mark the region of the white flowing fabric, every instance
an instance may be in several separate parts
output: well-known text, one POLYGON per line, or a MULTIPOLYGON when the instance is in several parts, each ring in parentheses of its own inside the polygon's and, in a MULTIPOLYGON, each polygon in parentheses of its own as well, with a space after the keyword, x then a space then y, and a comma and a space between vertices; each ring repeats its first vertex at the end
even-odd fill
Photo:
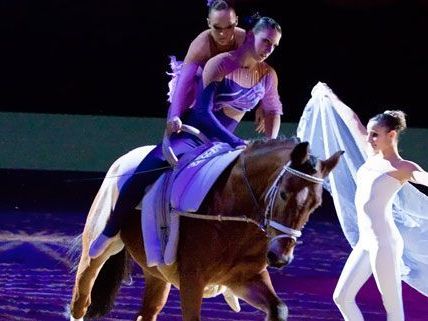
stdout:
MULTIPOLYGON (((301 140, 310 142, 312 155, 325 159, 338 150, 344 150, 345 153, 337 166, 325 181, 324 186, 332 195, 338 218, 345 236, 353 248, 357 242, 359 237, 356 211, 354 201, 356 186, 356 173, 367 157, 365 150, 366 143, 356 126, 356 122, 339 112, 335 107, 343 104, 326 84, 319 82, 313 89, 311 93, 312 97, 307 104, 300 119, 297 130, 297 135, 301 140)), ((402 279, 411 286, 428 297, 428 197, 410 184, 406 182, 398 193, 393 202, 393 211, 394 219, 404 241, 404 247, 402 273, 402 279)))

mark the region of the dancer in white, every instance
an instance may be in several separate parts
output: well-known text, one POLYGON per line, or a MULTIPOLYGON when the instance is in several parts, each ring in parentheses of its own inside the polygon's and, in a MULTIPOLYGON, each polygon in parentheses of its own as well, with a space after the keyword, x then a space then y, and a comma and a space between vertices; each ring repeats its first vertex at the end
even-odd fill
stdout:
MULTIPOLYGON (((342 132, 345 136, 350 133, 354 135, 352 145, 358 145, 355 141, 361 142, 361 137, 366 137, 366 147, 367 159, 359 168, 356 174, 355 207, 357 215, 357 226, 359 237, 343 269, 333 295, 334 300, 346 321, 360 321, 364 320, 363 316, 355 301, 356 294, 373 273, 378 288, 381 294, 388 321, 400 321, 404 320, 401 285, 401 275, 403 271, 402 258, 404 245, 402 236, 394 221, 393 210, 393 202, 398 191, 409 181, 428 186, 428 173, 417 164, 411 161, 403 159, 398 152, 398 139, 400 132, 406 128, 405 114, 401 111, 386 111, 370 119, 366 130, 352 110, 338 100, 328 88, 324 87, 321 100, 333 102, 328 108, 334 108, 334 114, 342 119, 332 125, 336 126, 342 121, 348 125, 349 132, 342 132)), ((340 217, 342 225, 351 230, 352 224, 343 220, 345 216, 340 217)), ((299 127, 303 136, 308 135, 308 132, 304 133, 302 122, 299 127)), ((342 202, 339 208, 346 211, 346 202, 342 202)), ((340 192, 335 199, 336 206, 340 203, 340 192)), ((337 177, 329 183, 336 186, 337 177)), ((308 113, 304 122, 308 126, 308 113)), ((420 198, 426 204, 426 198, 420 198)))

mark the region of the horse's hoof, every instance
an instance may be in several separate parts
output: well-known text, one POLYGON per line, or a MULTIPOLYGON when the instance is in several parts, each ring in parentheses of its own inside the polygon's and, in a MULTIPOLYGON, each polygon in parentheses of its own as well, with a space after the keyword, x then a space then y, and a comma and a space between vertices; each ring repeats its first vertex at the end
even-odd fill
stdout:
POLYGON ((226 290, 223 294, 225 300, 228 304, 231 309, 236 312, 240 312, 241 308, 240 307, 239 301, 237 296, 234 295, 230 289, 226 289, 226 290))

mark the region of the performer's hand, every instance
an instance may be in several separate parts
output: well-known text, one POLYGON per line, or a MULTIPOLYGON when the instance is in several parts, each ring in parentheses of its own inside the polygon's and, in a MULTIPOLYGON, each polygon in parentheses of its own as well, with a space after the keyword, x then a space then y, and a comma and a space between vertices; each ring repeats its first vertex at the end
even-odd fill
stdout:
POLYGON ((264 114, 262 108, 258 107, 256 110, 255 115, 255 131, 260 134, 265 133, 265 129, 264 114))
POLYGON ((246 141, 239 138, 238 138, 233 142, 229 143, 233 148, 238 149, 245 149, 247 147, 247 143, 246 141))
POLYGON ((174 116, 174 117, 170 119, 167 121, 166 130, 168 135, 170 135, 173 133, 180 132, 182 126, 182 122, 180 118, 178 116, 174 116))

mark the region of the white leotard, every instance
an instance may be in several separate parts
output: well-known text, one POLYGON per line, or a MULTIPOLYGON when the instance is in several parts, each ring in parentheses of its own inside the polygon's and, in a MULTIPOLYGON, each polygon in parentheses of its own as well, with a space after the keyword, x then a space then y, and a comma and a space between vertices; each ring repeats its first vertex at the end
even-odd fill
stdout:
POLYGON ((403 240, 394 222, 392 211, 393 199, 403 184, 389 174, 395 169, 386 161, 378 157, 369 158, 359 169, 356 177, 357 187, 355 197, 359 232, 360 236, 344 267, 334 292, 333 297, 343 316, 345 321, 364 321, 363 316, 355 301, 357 293, 367 280, 373 274, 387 314, 387 321, 404 321, 400 268, 401 258, 403 251, 403 240))
MULTIPOLYGON (((393 177, 379 177, 379 187, 371 186, 368 180, 359 183, 358 206, 363 207, 363 188, 370 189, 375 196, 373 207, 380 209, 377 214, 375 210, 373 214, 391 220, 391 208, 389 202, 393 199, 392 211, 395 223, 405 244, 403 255, 394 233, 395 228, 390 224, 385 224, 385 231, 390 230, 384 237, 394 240, 391 247, 381 246, 376 249, 375 244, 379 244, 373 233, 371 217, 361 218, 359 227, 355 201, 357 172, 367 158, 367 138, 361 134, 359 123, 341 111, 346 106, 326 84, 318 83, 311 92, 312 96, 305 107, 297 128, 297 135, 301 140, 310 142, 312 153, 321 158, 327 158, 339 150, 345 150, 345 154, 335 169, 331 172, 323 185, 331 194, 335 205, 337 216, 345 236, 353 250, 344 268, 334 293, 334 297, 341 310, 345 320, 364 320, 355 302, 355 296, 361 287, 372 274, 383 287, 382 296, 388 307, 388 320, 402 320, 401 285, 400 278, 422 294, 428 297, 428 267, 427 260, 428 228, 428 197, 411 184, 407 183, 400 187, 393 177), (404 263, 398 272, 395 264, 390 263, 398 258, 404 263), (363 226, 368 223, 371 231, 363 226), (395 197, 395 189, 400 189, 395 197), (365 234, 360 238, 359 233, 365 234)), ((391 170, 387 163, 382 166, 366 167, 380 169, 389 176, 391 170)), ((371 213, 370 209, 367 213, 360 211, 361 217, 371 213)), ((361 169, 360 177, 364 177, 365 170, 361 169)), ((365 194, 367 202, 370 195, 365 194)))
POLYGON ((392 211, 392 206, 393 200, 396 194, 402 186, 401 182, 389 174, 393 169, 388 162, 377 157, 373 157, 361 166, 358 171, 356 180, 357 186, 355 198, 355 203, 357 211, 358 225, 360 238, 359 241, 364 248, 368 250, 371 247, 394 241, 395 245, 402 246, 402 238, 394 222, 392 211))

